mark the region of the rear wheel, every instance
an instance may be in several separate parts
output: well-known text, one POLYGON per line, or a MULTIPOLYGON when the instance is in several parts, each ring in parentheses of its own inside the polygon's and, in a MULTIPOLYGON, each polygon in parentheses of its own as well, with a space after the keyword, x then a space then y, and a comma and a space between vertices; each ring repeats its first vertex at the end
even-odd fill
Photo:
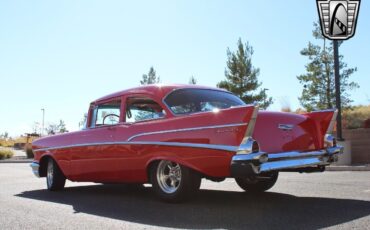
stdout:
POLYGON ((158 196, 163 200, 169 202, 180 202, 191 196, 195 192, 199 189, 201 181, 201 177, 197 173, 190 169, 177 163, 165 160, 162 160, 151 167, 150 175, 153 189, 158 196))
POLYGON ((51 158, 48 159, 47 169, 47 173, 46 178, 47 186, 48 190, 53 191, 62 190, 64 187, 66 179, 64 175, 55 161, 51 158))
POLYGON ((244 190, 248 192, 255 193, 260 193, 265 191, 273 187, 276 182, 278 178, 278 172, 269 172, 271 173, 266 173, 258 175, 249 176, 245 178, 235 178, 237 184, 244 190))

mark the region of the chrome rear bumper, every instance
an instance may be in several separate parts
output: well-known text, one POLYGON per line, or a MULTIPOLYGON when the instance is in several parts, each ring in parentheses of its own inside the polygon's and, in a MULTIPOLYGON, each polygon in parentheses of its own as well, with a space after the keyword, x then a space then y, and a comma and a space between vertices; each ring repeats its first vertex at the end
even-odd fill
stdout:
POLYGON ((39 172, 39 163, 35 162, 32 162, 30 165, 30 166, 32 169, 32 171, 36 177, 40 177, 39 172))
POLYGON ((327 165, 338 160, 338 155, 343 153, 343 147, 339 146, 335 146, 322 150, 306 152, 297 152, 297 151, 269 154, 262 152, 246 154, 237 154, 233 156, 231 164, 231 177, 242 177, 250 175, 258 174, 271 171, 282 171, 287 170, 291 171, 294 169, 306 168, 311 167, 322 167, 327 165))

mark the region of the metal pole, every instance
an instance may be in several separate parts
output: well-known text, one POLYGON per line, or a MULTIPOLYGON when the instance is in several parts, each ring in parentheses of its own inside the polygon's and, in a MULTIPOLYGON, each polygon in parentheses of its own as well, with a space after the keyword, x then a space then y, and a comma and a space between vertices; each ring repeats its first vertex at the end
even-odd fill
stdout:
POLYGON ((45 113, 45 109, 43 108, 41 109, 43 113, 42 122, 42 128, 40 136, 41 135, 42 137, 44 130, 44 123, 45 113))
POLYGON ((337 120, 337 140, 342 141, 344 140, 342 136, 342 115, 341 117, 342 112, 341 105, 341 101, 340 82, 339 63, 338 45, 338 41, 336 40, 333 41, 334 57, 334 66, 335 80, 336 100, 336 107, 338 111, 337 120))
POLYGON ((267 109, 266 102, 267 97, 266 92, 266 91, 270 89, 265 88, 263 89, 264 95, 264 109, 266 110, 267 109))

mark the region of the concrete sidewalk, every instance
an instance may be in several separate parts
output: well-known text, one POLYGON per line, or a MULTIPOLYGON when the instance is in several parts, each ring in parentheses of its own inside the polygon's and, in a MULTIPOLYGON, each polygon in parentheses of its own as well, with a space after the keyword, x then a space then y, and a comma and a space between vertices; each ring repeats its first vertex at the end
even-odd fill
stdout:
POLYGON ((326 171, 370 171, 370 164, 365 164, 363 165, 350 165, 336 166, 338 165, 328 166, 326 167, 326 171))

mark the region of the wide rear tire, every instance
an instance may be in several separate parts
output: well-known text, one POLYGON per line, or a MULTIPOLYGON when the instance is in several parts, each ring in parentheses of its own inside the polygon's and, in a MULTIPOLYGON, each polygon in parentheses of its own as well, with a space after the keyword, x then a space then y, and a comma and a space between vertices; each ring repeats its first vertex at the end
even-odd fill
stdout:
POLYGON ((177 163, 165 160, 161 160, 152 166, 150 170, 150 176, 153 189, 157 196, 164 201, 174 203, 180 202, 185 200, 192 196, 199 188, 201 183, 201 178, 199 174, 188 168, 177 163))
POLYGON ((261 193, 273 187, 275 184, 278 178, 278 172, 270 172, 272 173, 267 173, 261 174, 257 176, 251 176, 244 178, 235 178, 236 182, 239 186, 241 188, 247 192, 254 193, 261 193))
POLYGON ((47 176, 46 174, 47 189, 50 191, 56 191, 64 189, 66 178, 55 161, 51 158, 48 159, 47 168, 47 176))

